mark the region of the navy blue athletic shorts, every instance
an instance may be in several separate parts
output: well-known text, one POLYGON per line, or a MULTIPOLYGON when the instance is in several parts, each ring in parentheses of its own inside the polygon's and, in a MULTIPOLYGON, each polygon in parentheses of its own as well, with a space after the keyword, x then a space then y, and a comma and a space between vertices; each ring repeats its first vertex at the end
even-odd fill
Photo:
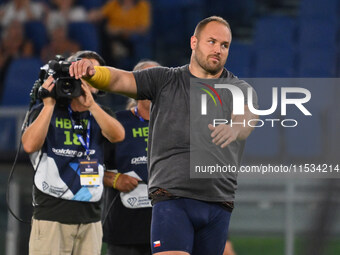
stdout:
POLYGON ((151 236, 151 244, 153 254, 158 252, 169 251, 182 251, 187 252, 192 255, 222 255, 223 253, 228 234, 228 230, 231 213, 217 203, 210 203, 193 199, 181 198, 162 201, 155 204, 152 211, 151 236))

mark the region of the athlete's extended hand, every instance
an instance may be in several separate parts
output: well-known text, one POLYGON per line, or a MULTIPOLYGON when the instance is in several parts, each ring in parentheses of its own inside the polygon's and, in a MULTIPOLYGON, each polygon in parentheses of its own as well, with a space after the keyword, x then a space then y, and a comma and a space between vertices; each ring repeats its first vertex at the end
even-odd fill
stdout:
POLYGON ((215 127, 211 124, 210 125, 209 123, 208 128, 212 131, 211 136, 213 138, 212 142, 217 145, 221 145, 221 148, 224 148, 237 139, 239 132, 240 132, 238 128, 234 127, 230 127, 230 125, 228 125, 222 124, 215 127))
POLYGON ((79 79, 83 77, 85 78, 92 77, 96 72, 96 71, 92 62, 88 59, 82 59, 79 61, 73 62, 69 68, 69 72, 71 77, 76 77, 74 78, 79 79))
POLYGON ((116 189, 122 192, 129 192, 136 188, 138 184, 138 179, 135 178, 125 174, 121 174, 118 178, 116 182, 116 189))

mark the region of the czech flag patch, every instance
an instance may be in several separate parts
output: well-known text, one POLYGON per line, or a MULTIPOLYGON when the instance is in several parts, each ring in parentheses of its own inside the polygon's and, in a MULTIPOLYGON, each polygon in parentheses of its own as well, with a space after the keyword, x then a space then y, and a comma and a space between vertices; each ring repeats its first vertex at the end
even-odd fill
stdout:
POLYGON ((154 243, 153 241, 153 246, 154 248, 159 247, 161 246, 161 242, 159 241, 155 241, 154 243))

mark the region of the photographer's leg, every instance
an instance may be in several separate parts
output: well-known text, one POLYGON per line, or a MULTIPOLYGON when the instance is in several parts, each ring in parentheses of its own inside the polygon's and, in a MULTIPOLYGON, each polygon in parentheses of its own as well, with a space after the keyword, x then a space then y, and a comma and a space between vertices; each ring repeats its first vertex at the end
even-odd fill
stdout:
POLYGON ((102 226, 100 221, 97 221, 99 222, 84 224, 80 224, 79 227, 75 240, 73 251, 72 255, 101 255, 102 239, 103 234, 102 230, 102 226))
POLYGON ((63 224, 56 222, 50 221, 38 220, 32 219, 32 226, 29 244, 29 255, 42 255, 46 254, 50 255, 71 254, 72 252, 75 234, 77 230, 77 225, 63 224))

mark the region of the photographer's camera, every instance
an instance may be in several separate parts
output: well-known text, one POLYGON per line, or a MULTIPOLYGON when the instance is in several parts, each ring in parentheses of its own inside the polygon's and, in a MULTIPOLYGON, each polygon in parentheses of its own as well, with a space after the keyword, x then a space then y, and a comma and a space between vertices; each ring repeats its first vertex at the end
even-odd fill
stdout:
POLYGON ((50 60, 45 66, 41 67, 41 71, 39 77, 42 84, 51 74, 55 81, 55 86, 51 92, 50 92, 42 87, 39 88, 38 93, 38 98, 42 99, 43 98, 50 96, 56 99, 56 100, 61 99, 70 99, 78 97, 82 94, 81 81, 69 76, 69 68, 72 63, 73 62, 67 61, 61 56, 57 56, 55 60, 50 60))

